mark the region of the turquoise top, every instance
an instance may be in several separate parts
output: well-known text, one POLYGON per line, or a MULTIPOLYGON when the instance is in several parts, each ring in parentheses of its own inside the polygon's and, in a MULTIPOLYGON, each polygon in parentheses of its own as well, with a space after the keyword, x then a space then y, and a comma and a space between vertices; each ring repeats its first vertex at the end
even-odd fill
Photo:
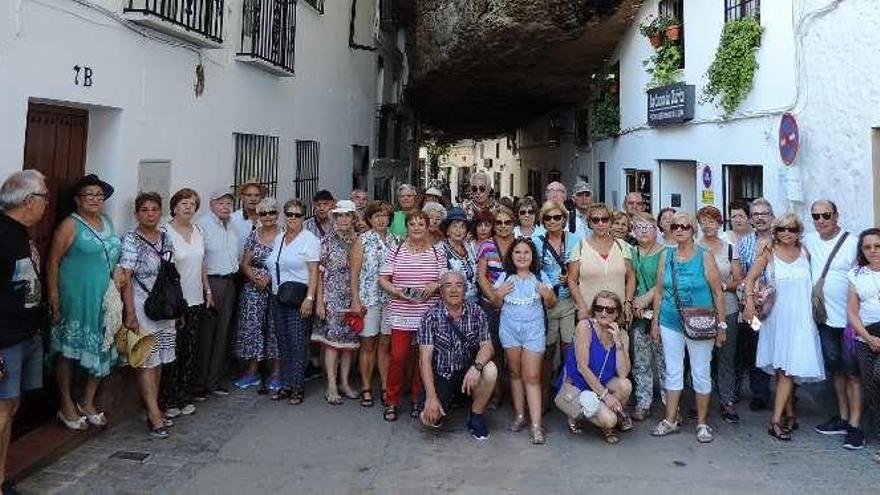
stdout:
POLYGON ((684 262, 677 262, 677 248, 670 247, 666 252, 666 260, 663 287, 664 291, 661 304, 660 325, 675 331, 683 332, 681 316, 676 306, 673 279, 673 270, 677 272, 678 293, 683 307, 713 308, 713 299, 710 287, 704 271, 704 248, 696 245, 696 254, 684 262))

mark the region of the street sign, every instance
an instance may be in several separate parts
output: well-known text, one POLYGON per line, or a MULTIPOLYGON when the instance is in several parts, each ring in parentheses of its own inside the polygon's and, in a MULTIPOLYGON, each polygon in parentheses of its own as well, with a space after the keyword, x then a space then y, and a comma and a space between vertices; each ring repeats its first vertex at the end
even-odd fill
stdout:
POLYGON ((793 164, 799 151, 800 141, 799 129, 797 121, 793 114, 787 112, 782 115, 779 128, 779 146, 780 156, 783 162, 789 166, 793 164))

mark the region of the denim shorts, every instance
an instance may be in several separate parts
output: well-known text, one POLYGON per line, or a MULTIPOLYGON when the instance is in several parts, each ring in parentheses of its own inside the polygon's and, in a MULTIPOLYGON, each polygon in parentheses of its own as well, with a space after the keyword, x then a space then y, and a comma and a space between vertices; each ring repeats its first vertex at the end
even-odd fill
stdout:
POLYGON ((499 335, 502 348, 506 349, 514 347, 519 347, 537 353, 544 353, 546 345, 544 321, 542 316, 541 318, 529 320, 510 319, 502 317, 500 321, 500 325, 499 335))
POLYGON ((42 367, 43 353, 41 336, 37 335, 32 338, 0 350, 0 354, 5 358, 5 375, 0 382, 0 400, 17 399, 23 391, 42 388, 42 367))
POLYGON ((826 368, 827 374, 840 373, 851 376, 858 376, 859 372, 857 362, 854 353, 846 349, 846 345, 844 341, 844 329, 820 324, 818 328, 823 358, 826 368))

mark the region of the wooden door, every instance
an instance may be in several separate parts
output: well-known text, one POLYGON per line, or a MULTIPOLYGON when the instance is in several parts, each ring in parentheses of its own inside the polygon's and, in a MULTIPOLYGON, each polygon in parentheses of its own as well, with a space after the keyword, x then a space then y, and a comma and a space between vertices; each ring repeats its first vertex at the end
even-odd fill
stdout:
POLYGON ((58 222, 60 217, 70 206, 69 188, 83 175, 86 153, 88 121, 88 110, 32 103, 28 107, 23 169, 37 169, 46 176, 50 198, 47 213, 41 223, 34 227, 33 235, 42 259, 45 261, 54 227, 58 222))

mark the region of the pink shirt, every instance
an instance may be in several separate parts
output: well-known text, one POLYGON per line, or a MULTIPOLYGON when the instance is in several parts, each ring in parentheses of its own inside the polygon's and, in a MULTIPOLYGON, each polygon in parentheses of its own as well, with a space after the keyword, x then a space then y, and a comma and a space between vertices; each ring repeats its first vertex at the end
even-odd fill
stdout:
MULTIPOLYGON (((442 271, 446 269, 446 261, 444 253, 433 246, 419 253, 414 253, 408 249, 408 245, 404 242, 399 248, 389 253, 380 271, 380 276, 389 276, 393 284, 400 289, 409 288, 422 289, 429 283, 438 282, 442 271)), ((439 295, 435 295, 425 301, 392 298, 389 304, 389 311, 390 325, 393 330, 417 331, 422 317, 427 310, 439 299, 439 295)))

